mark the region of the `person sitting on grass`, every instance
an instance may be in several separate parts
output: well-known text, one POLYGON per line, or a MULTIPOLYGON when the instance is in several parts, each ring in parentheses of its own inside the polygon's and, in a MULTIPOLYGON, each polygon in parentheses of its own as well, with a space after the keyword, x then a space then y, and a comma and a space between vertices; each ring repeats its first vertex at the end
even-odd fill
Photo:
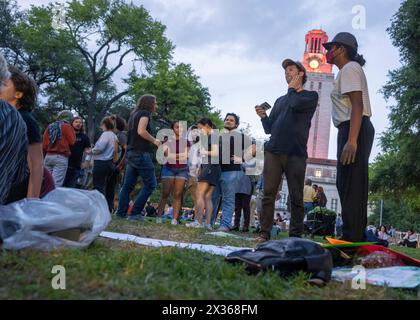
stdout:
POLYGON ((387 247, 389 246, 389 244, 387 240, 383 240, 379 238, 378 237, 378 233, 376 227, 375 228, 372 224, 374 223, 371 223, 367 228, 365 232, 366 240, 366 241, 375 243, 382 246, 387 247))
MULTIPOLYGON (((16 109, 4 100, 0 99, 0 205, 4 204, 10 192, 10 190, 14 184, 22 183, 29 174, 27 163, 27 158, 28 140, 26 130, 26 126, 24 121, 16 109)), ((7 64, 3 56, 0 53, 0 90, 4 86, 6 82, 10 77, 10 72, 8 71, 7 64)))
POLYGON ((37 98, 37 87, 33 79, 15 67, 12 66, 8 68, 11 76, 4 84, 0 90, 0 98, 6 101, 11 105, 18 110, 27 127, 28 148, 27 159, 29 174, 22 182, 13 186, 5 203, 11 203, 25 198, 32 199, 36 199, 41 198, 54 189, 54 182, 52 177, 48 170, 44 168, 43 163, 42 139, 39 126, 32 114, 37 98))
POLYGON ((147 204, 146 208, 145 206, 146 216, 149 217, 156 217, 156 212, 157 212, 155 207, 153 205, 152 206, 150 201, 148 201, 147 204))
POLYGON ((378 232, 377 236, 379 239, 389 241, 390 237, 391 238, 390 234, 389 234, 387 229, 386 226, 382 225, 381 226, 378 232))
POLYGON ((418 242, 417 240, 417 236, 413 229, 409 229, 411 230, 408 230, 402 241, 399 242, 399 246, 405 246, 411 248, 417 248, 418 242))

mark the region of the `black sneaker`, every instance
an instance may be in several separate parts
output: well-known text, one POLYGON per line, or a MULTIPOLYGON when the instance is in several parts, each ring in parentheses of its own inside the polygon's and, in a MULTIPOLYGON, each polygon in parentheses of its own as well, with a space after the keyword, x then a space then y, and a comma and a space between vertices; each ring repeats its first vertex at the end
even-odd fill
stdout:
POLYGON ((235 226, 233 227, 232 227, 228 230, 231 231, 239 231, 239 227, 235 226))

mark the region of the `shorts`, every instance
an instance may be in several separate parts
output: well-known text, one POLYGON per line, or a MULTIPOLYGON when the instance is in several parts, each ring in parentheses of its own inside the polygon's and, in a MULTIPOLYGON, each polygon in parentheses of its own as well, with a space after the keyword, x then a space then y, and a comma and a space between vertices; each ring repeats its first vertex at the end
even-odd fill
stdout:
POLYGON ((220 165, 210 164, 204 164, 206 165, 201 165, 200 172, 198 179, 198 182, 206 182, 210 185, 212 186, 216 186, 218 185, 221 174, 221 169, 220 165))
POLYGON ((187 181, 189 176, 189 172, 187 167, 183 168, 173 168, 165 166, 162 167, 161 175, 161 179, 181 179, 187 181))

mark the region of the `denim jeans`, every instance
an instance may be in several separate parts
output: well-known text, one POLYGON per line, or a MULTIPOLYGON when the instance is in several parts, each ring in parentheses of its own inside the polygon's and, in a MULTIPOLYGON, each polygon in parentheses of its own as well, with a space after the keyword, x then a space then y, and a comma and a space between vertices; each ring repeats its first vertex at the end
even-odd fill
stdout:
POLYGON ((131 215, 133 216, 140 215, 143 210, 148 199, 156 188, 157 184, 155 173, 155 169, 149 153, 130 151, 127 154, 127 165, 123 184, 119 196, 119 205, 117 215, 121 217, 125 217, 129 208, 130 194, 134 189, 139 176, 143 179, 143 187, 136 198, 131 215))
POLYGON ((218 184, 215 188, 212 196, 213 206, 213 212, 211 222, 213 226, 217 217, 219 205, 220 201, 222 201, 222 214, 220 226, 230 228, 232 225, 232 219, 235 207, 235 197, 236 191, 238 186, 237 185, 242 173, 241 171, 226 171, 221 173, 221 176, 218 184))
POLYGON ((314 209, 314 206, 312 202, 304 202, 304 212, 305 216, 311 211, 314 209))

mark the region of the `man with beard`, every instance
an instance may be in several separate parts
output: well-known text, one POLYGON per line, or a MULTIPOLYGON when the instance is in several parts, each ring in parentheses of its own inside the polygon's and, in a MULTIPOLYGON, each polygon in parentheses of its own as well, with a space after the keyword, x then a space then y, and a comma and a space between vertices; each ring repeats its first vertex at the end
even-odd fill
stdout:
POLYGON ((83 119, 80 117, 74 117, 71 123, 76 135, 76 140, 75 144, 70 146, 71 154, 69 158, 67 171, 65 179, 63 186, 70 188, 75 188, 77 183, 77 179, 79 175, 83 158, 84 153, 89 153, 91 146, 89 137, 84 133, 83 123, 83 119))
POLYGON ((219 155, 221 166, 221 176, 212 197, 213 204, 212 225, 214 225, 217 217, 220 202, 221 200, 222 214, 219 231, 230 231, 232 227, 232 219, 235 207, 235 195, 237 191, 237 185, 240 179, 242 172, 242 163, 245 162, 246 151, 251 149, 252 144, 252 140, 244 134, 237 130, 240 123, 239 116, 233 113, 228 113, 225 118, 224 123, 224 131, 220 133, 219 148, 219 155))

